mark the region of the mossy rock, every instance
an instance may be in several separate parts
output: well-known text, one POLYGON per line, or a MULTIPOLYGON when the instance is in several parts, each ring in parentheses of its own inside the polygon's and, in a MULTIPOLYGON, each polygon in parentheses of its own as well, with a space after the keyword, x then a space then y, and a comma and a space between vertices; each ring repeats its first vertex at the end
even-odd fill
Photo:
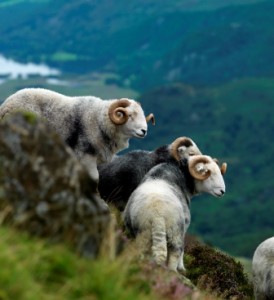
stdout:
POLYGON ((103 200, 98 197, 97 190, 97 184, 90 177, 87 171, 76 158, 73 152, 67 147, 58 134, 49 128, 46 123, 39 119, 33 114, 17 112, 5 118, 0 124, 0 222, 24 229, 34 235, 45 237, 55 241, 66 241, 72 245, 83 255, 93 256, 97 255, 110 219, 109 209, 103 200))

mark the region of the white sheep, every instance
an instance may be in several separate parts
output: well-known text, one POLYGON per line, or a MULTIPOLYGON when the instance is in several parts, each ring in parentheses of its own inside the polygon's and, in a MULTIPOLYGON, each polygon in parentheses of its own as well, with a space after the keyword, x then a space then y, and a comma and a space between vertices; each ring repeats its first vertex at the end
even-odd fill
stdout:
POLYGON ((253 256, 252 265, 253 276, 254 292, 256 300, 274 300, 274 237, 271 237, 260 244, 255 251, 253 256))
POLYGON ((30 111, 47 120, 51 127, 57 131, 68 145, 73 149, 79 159, 87 168, 94 179, 98 180, 99 175, 97 169, 97 165, 102 163, 109 162, 116 153, 128 147, 130 137, 144 138, 147 133, 147 123, 150 119, 154 124, 154 117, 152 113, 146 118, 140 104, 134 100, 125 98, 118 100, 103 100, 97 97, 89 96, 69 97, 49 90, 37 88, 28 88, 19 91, 7 98, 0 107, 0 119, 6 115, 18 110, 25 110, 30 111))
MULTIPOLYGON (((188 163, 180 166, 175 164, 165 163, 160 164, 152 168, 146 175, 141 183, 132 194, 123 213, 123 217, 125 225, 131 235, 136 236, 140 234, 144 245, 150 245, 152 255, 156 263, 160 265, 166 264, 170 270, 177 271, 185 271, 183 260, 184 248, 184 237, 190 223, 190 201, 193 196, 202 193, 208 193, 214 196, 220 197, 224 195, 225 191, 225 183, 220 169, 215 160, 208 156, 202 155, 189 156, 188 163)), ((225 163, 222 169, 225 174, 226 167, 225 163)))

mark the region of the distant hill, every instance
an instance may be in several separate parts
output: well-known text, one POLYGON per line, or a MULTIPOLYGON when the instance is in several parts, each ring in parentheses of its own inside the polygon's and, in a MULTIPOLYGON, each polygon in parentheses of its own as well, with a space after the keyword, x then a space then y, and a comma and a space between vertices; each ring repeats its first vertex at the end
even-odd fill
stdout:
POLYGON ((197 89, 180 83, 164 86, 145 94, 140 97, 146 111, 154 111, 156 118, 157 126, 149 128, 149 137, 142 141, 132 141, 131 147, 153 149, 163 144, 169 143, 179 136, 189 136, 197 143, 203 153, 210 155, 228 163, 228 169, 225 177, 227 192, 224 198, 220 199, 209 197, 200 196, 192 200, 192 222, 189 231, 199 235, 208 242, 234 255, 251 257, 257 245, 267 237, 273 236, 274 228, 274 189, 273 178, 274 162, 273 158, 274 148, 273 138, 274 128, 274 120, 273 116, 274 106, 274 80, 262 79, 244 79, 214 88, 197 89))
POLYGON ((228 81, 232 78, 240 78, 248 76, 274 76, 273 45, 274 32, 273 21, 274 1, 219 1, 215 0, 179 1, 158 1, 154 0, 144 1, 87 1, 83 0, 75 1, 30 1, 3 1, 0 6, 0 51, 7 56, 23 61, 44 62, 68 72, 85 73, 95 71, 110 71, 121 75, 120 85, 130 85, 139 90, 145 90, 166 82, 181 81, 192 84, 207 85, 214 85, 228 81))

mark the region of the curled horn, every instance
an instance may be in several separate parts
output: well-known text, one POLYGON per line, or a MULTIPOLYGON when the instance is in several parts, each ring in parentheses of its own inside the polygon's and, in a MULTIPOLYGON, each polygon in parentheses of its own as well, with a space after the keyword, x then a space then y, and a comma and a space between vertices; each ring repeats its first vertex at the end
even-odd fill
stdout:
POLYGON ((204 163, 205 164, 210 162, 210 161, 206 156, 200 155, 194 155, 196 156, 192 156, 189 158, 188 167, 189 171, 192 177, 199 180, 203 180, 207 179, 210 175, 211 174, 210 170, 206 170, 203 172, 199 172, 199 171, 196 166, 200 163, 204 163))
POLYGON ((130 102, 126 99, 122 99, 115 101, 110 105, 108 115, 109 113, 109 117, 112 122, 117 125, 121 125, 127 122, 129 115, 128 117, 128 113, 125 108, 129 106, 130 104, 130 102))
POLYGON ((150 113, 146 118, 147 124, 150 120, 154 126, 155 124, 155 118, 153 113, 150 113))
MULTIPOLYGON (((178 148, 182 146, 189 147, 194 145, 191 139, 190 139, 186 137, 178 137, 171 145, 171 153, 174 158, 178 161, 182 160, 178 152, 178 148)), ((199 154, 194 152, 189 154, 190 155, 199 154)))

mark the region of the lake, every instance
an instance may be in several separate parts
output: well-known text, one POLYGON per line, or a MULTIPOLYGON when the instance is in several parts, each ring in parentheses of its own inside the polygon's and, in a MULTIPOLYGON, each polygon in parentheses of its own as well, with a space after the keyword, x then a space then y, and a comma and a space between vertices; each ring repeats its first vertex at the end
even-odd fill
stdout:
POLYGON ((37 75, 45 77, 50 76, 57 76, 61 74, 62 73, 58 70, 53 68, 51 68, 44 64, 40 64, 28 63, 25 64, 17 62, 11 59, 6 58, 2 55, 0 53, 0 76, 2 77, 0 80, 0 85, 4 81, 8 79, 13 79, 20 78, 25 79, 32 75, 37 75))

